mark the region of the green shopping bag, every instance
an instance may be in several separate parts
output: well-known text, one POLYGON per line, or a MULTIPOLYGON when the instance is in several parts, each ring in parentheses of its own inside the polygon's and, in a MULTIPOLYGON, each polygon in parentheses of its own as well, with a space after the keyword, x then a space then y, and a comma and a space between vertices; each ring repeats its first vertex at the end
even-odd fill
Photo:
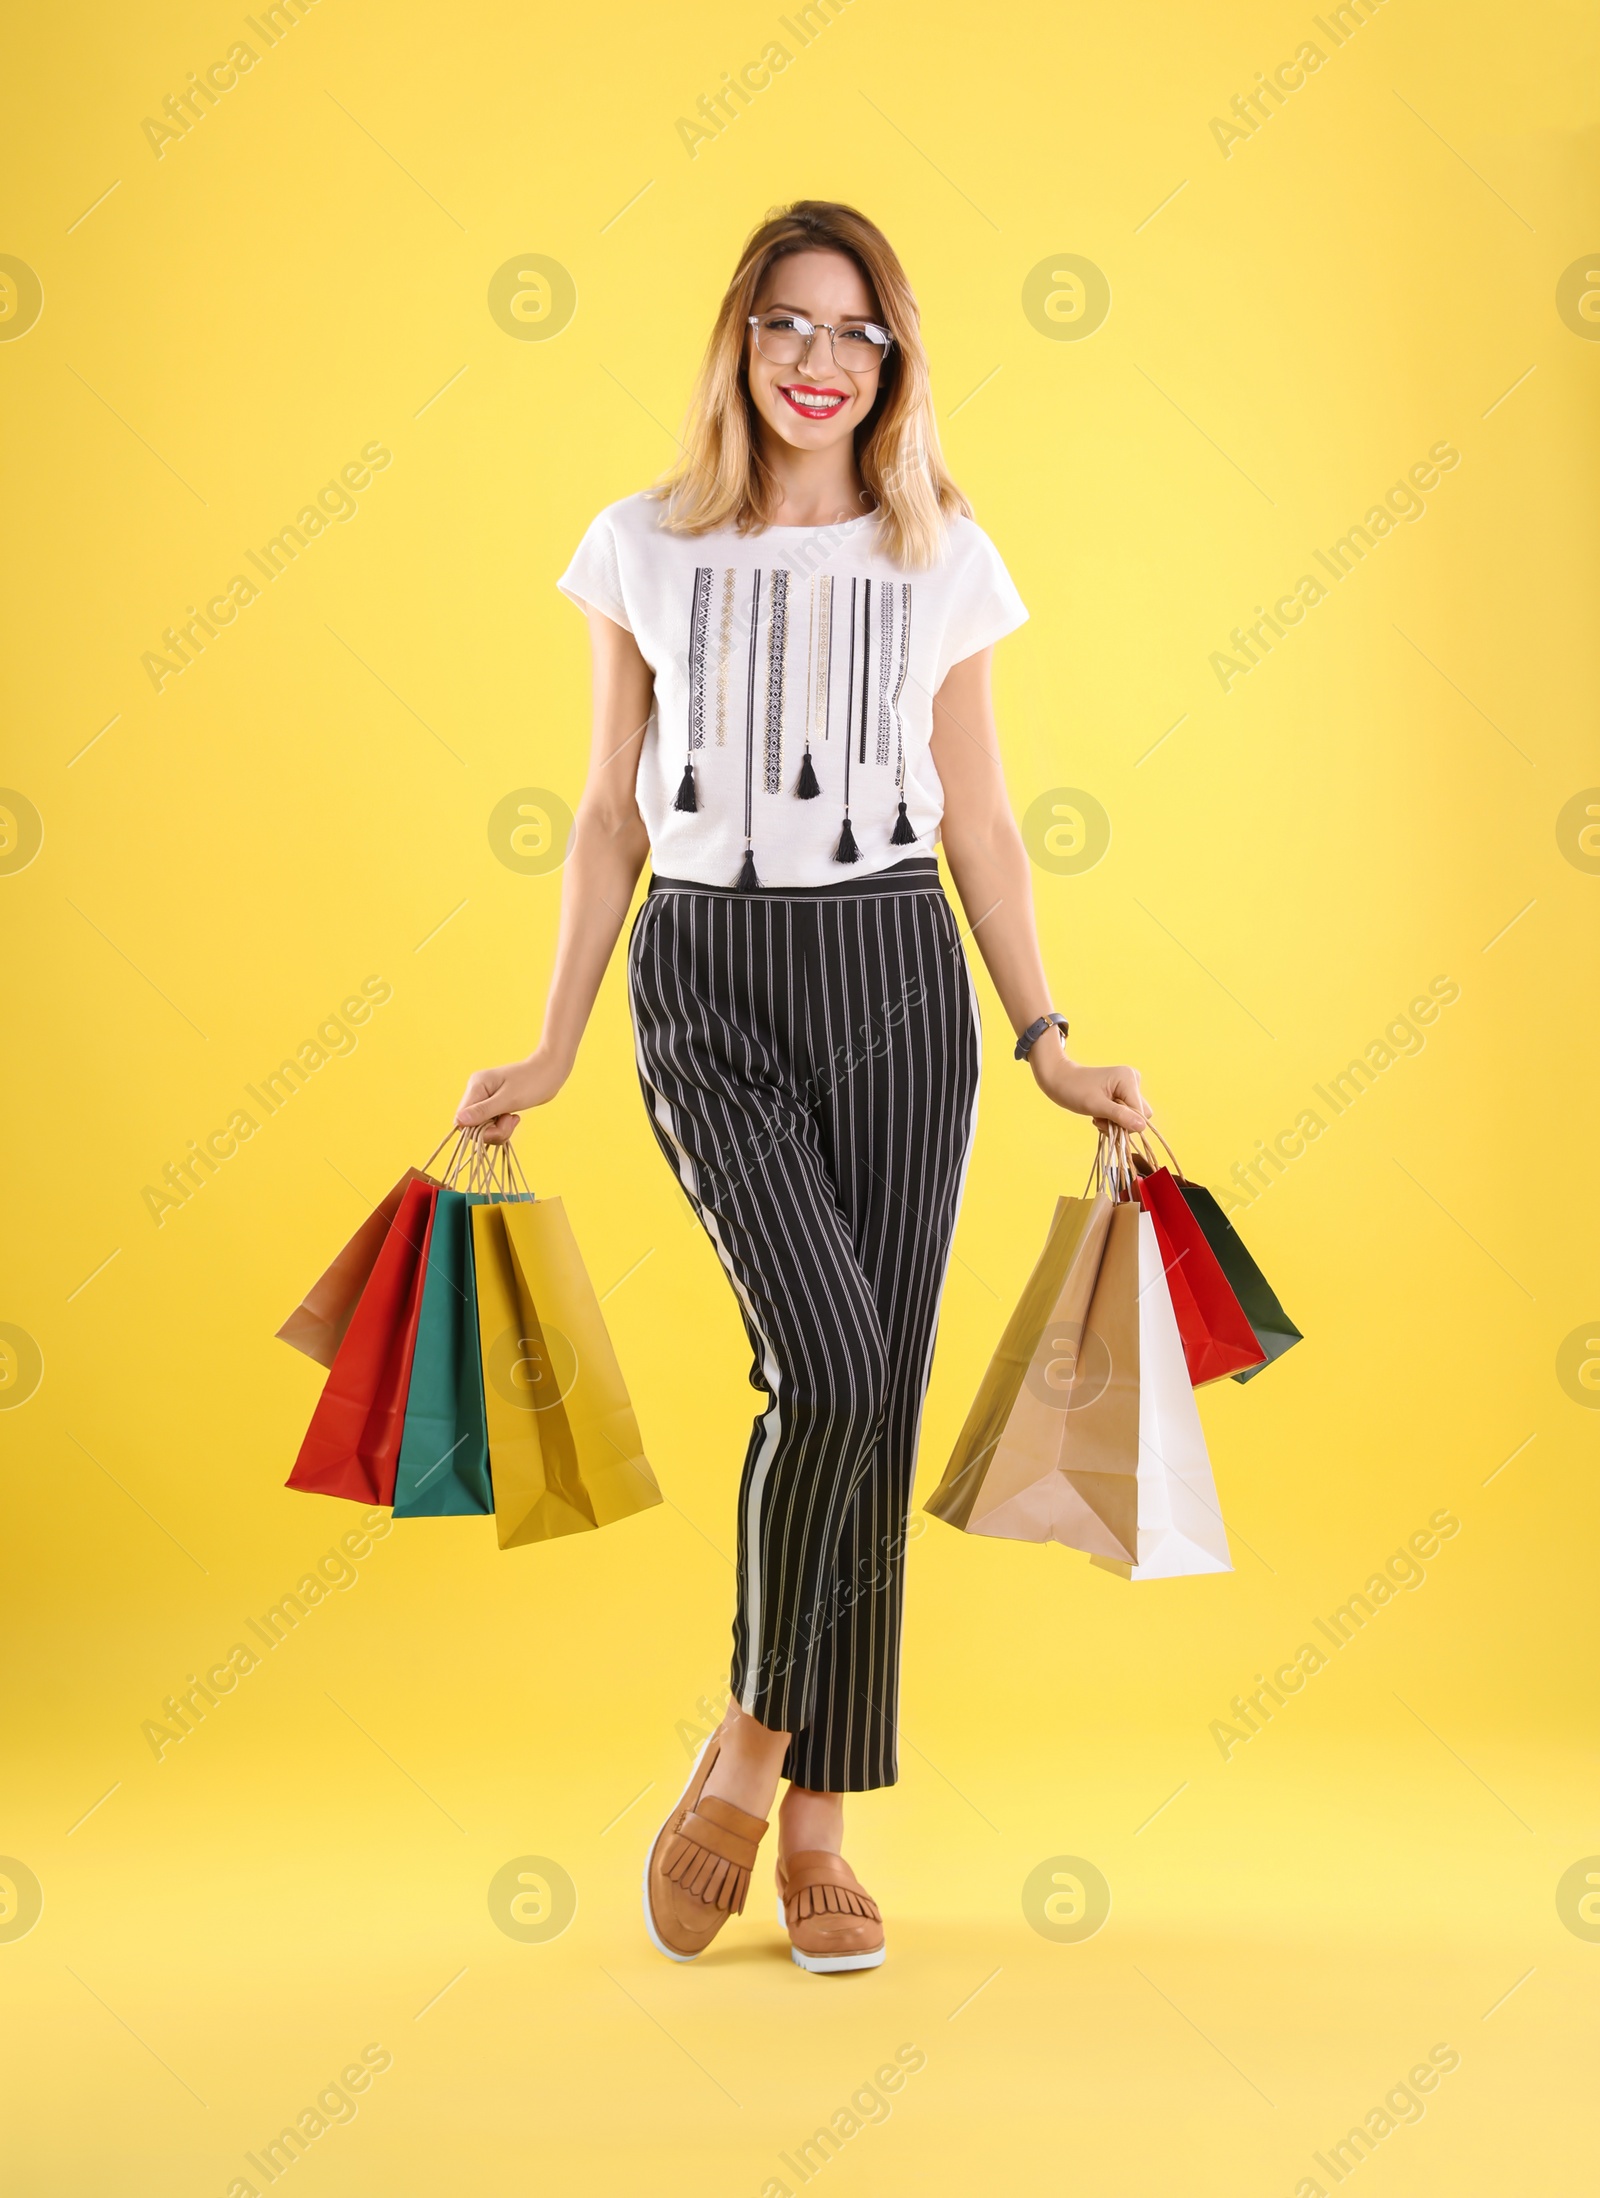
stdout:
POLYGON ((445 1188, 438 1192, 395 1488, 394 1517, 485 1515, 493 1511, 469 1206, 485 1203, 485 1194, 445 1188))
POLYGON ((1262 1361, 1232 1374, 1234 1381, 1245 1384, 1303 1338, 1211 1192, 1207 1188, 1179 1177, 1178 1188, 1215 1257, 1265 1355, 1262 1361))

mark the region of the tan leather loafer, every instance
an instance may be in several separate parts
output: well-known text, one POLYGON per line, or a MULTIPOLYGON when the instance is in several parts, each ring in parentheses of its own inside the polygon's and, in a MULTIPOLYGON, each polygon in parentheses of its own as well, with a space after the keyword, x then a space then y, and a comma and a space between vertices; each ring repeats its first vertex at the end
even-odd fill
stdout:
POLYGON ((713 1735, 696 1760, 687 1787, 652 1844, 644 1872, 643 1903, 647 1931, 657 1950, 672 1960, 689 1961, 704 1951, 731 1915, 742 1912, 759 1843, 769 1825, 720 1797, 705 1795, 703 1789, 720 1752, 721 1732, 713 1735))
POLYGON ((887 1955, 880 1911, 841 1856, 823 1851, 807 1851, 779 1860, 776 1876, 780 1919, 788 1930, 794 1962, 808 1971, 825 1974, 881 1966, 887 1955))

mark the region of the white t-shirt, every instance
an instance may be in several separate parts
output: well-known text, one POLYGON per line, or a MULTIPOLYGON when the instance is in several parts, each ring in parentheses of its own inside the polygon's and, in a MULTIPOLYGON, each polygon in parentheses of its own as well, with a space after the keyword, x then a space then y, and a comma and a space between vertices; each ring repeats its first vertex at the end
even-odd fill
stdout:
POLYGON ((636 793, 657 874, 720 887, 779 887, 837 884, 932 849, 945 804, 931 756, 932 699, 951 667, 1017 628, 1028 615, 996 549, 973 520, 954 519, 940 565, 908 572, 879 552, 873 515, 828 527, 775 526, 753 534, 668 535, 660 526, 664 505, 647 491, 610 505, 591 524, 558 587, 630 630, 655 677, 655 706, 640 757, 636 793), (839 859, 840 844, 858 850, 856 862, 839 859))

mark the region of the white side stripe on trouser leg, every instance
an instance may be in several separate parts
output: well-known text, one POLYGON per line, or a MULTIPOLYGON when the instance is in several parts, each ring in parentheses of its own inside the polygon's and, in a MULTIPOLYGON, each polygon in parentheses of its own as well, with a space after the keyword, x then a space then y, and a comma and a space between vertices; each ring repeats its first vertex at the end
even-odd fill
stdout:
MULTIPOLYGON (((778 1403, 778 1369, 773 1345, 756 1316, 755 1309, 732 1262, 713 1213, 698 1200, 693 1180, 693 1161, 678 1137, 669 1101, 650 1080, 641 1057, 639 1075, 651 1094, 654 1115, 676 1156, 679 1178, 710 1238, 753 1332, 760 1338, 763 1352, 763 1377, 772 1401, 764 1418, 763 1446, 753 1471, 747 1512, 747 1576, 744 1584, 748 1640, 758 1640, 761 1614, 760 1539, 759 1527, 761 1494, 783 1428, 778 1403)), ((751 1658, 740 1706, 752 1714, 760 1666, 757 1658, 751 1658)))
MULTIPOLYGON (((953 1253, 954 1233, 958 1223, 974 1148, 979 1102, 979 1086, 974 1082, 964 1148, 955 1190, 949 1237, 934 1294, 935 1304, 941 1304, 953 1253)), ((921 1390, 913 1425, 912 1450, 913 1458, 919 1453, 922 1422, 937 1336, 938 1323, 936 1317, 928 1338, 921 1376, 921 1390)), ((981 1031, 981 1014, 976 990, 965 955, 957 948, 961 959, 974 1026, 981 1031)))

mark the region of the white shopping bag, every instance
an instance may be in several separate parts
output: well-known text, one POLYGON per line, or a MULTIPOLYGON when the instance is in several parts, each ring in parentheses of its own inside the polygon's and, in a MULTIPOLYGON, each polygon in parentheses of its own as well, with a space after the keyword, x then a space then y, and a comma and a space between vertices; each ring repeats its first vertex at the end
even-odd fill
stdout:
POLYGON ((1142 1210, 1138 1217, 1139 1328, 1139 1437, 1136 1563, 1095 1554, 1092 1562, 1129 1580, 1182 1577, 1233 1570, 1200 1421, 1153 1222, 1142 1210))

